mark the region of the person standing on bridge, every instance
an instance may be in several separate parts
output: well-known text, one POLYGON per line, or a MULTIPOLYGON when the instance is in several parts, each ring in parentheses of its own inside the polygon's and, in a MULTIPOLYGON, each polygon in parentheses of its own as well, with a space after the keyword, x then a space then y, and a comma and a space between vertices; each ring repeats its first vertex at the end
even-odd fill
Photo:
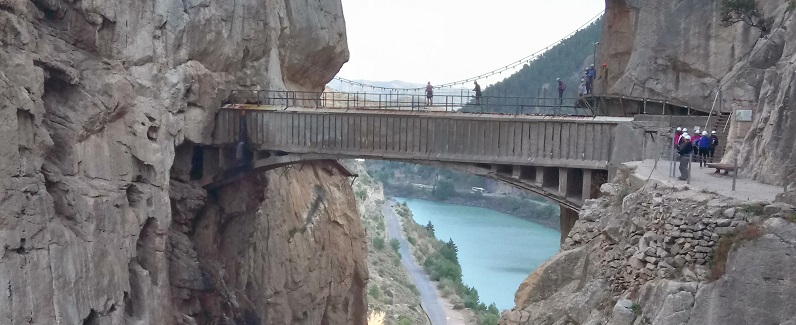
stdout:
POLYGON ((429 106, 433 106, 433 86, 432 86, 429 81, 427 85, 425 92, 426 90, 427 105, 429 106))
POLYGON ((481 88, 477 81, 474 81, 475 88, 472 90, 475 91, 476 106, 481 104, 481 100, 482 94, 481 88))
POLYGON ((587 83, 587 92, 588 94, 592 94, 593 90, 593 82, 595 78, 596 73, 594 65, 592 63, 587 71, 587 78, 588 76, 587 83))
POLYGON ((684 133, 682 137, 683 139, 682 143, 678 149, 679 158, 678 159, 680 163, 679 167, 680 175, 678 179, 684 181, 688 179, 690 170, 690 166, 691 156, 693 149, 691 142, 690 136, 688 134, 684 133))
POLYGON ((563 105, 563 95, 566 89, 566 84, 559 78, 557 78, 558 87, 557 87, 559 95, 559 101, 560 99, 559 106, 563 105))
POLYGON ((579 97, 582 97, 586 95, 587 93, 586 83, 585 78, 581 78, 581 82, 578 89, 579 97))

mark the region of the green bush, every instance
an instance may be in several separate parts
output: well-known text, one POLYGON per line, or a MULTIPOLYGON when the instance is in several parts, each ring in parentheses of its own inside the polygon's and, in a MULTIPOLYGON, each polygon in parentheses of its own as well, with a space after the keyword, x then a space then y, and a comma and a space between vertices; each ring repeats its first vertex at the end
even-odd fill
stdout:
POLYGON ((390 245, 395 252, 398 253, 399 251, 400 246, 400 242, 396 239, 394 238, 390 240, 390 245))
POLYGON ((788 6, 787 9, 788 12, 794 11, 796 8, 796 0, 789 0, 788 6))
POLYGON ((397 325, 412 325, 412 321, 406 317, 404 316, 400 316, 397 325))
POLYGON ((377 249, 378 250, 383 250, 385 247, 385 242, 384 238, 380 237, 375 237, 373 240, 373 247, 377 249))
POLYGON ((373 297, 374 299, 378 299, 380 296, 380 292, 379 288, 375 285, 372 285, 369 290, 368 292, 369 296, 373 297))
POLYGON ((454 195, 455 193, 454 185, 452 181, 445 179, 440 179, 432 191, 432 195, 436 198, 440 200, 446 200, 454 195))
POLYGON ((410 244, 415 245, 416 245, 416 240, 415 238, 411 236, 407 236, 407 240, 410 244))
POLYGON ((361 201, 365 201, 367 197, 367 191, 364 189, 360 189, 356 191, 355 192, 355 197, 361 201))
POLYGON ((757 28, 763 32, 767 31, 767 26, 763 15, 757 7, 756 0, 721 0, 721 21, 724 26, 729 26, 739 22, 742 22, 752 27, 757 28))

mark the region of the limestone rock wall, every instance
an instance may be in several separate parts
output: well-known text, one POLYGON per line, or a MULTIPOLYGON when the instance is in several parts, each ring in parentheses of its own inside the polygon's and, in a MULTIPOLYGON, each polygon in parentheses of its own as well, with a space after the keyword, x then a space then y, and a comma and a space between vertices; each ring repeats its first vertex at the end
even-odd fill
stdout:
POLYGON ((604 198, 589 201, 559 254, 541 266, 522 283, 515 297, 516 306, 501 317, 500 324, 510 325, 525 324, 610 324, 614 325, 669 324, 717 325, 722 324, 785 324, 796 320, 796 312, 787 306, 796 296, 793 285, 795 278, 789 268, 796 262, 792 257, 796 235, 796 225, 789 207, 782 205, 747 205, 714 194, 679 188, 647 188, 632 192, 627 182, 603 185, 604 198))
POLYGON ((721 107, 728 113, 738 109, 752 109, 754 122, 750 123, 731 123, 727 131, 731 140, 726 143, 728 151, 725 162, 738 157, 744 173, 751 177, 769 183, 778 184, 796 182, 793 153, 796 134, 792 115, 796 106, 796 34, 792 32, 796 26, 794 11, 788 9, 788 1, 772 0, 757 0, 758 7, 769 27, 765 33, 741 23, 728 27, 720 24, 720 0, 659 1, 649 0, 606 0, 606 14, 601 43, 598 49, 598 61, 609 64, 609 79, 598 91, 614 94, 665 99, 708 110, 721 107), (716 101, 719 88, 722 92, 716 101))
POLYGON ((193 0, 93 1, 56 0, 0 0, 0 135, 4 140, 0 146, 0 324, 203 324, 260 323, 355 324, 361 304, 359 288, 366 276, 359 264, 359 226, 347 188, 336 179, 324 176, 317 166, 258 177, 218 193, 207 193, 174 174, 190 172, 192 146, 209 142, 214 114, 233 88, 320 90, 348 58, 341 3, 335 0, 307 1, 258 0, 216 1, 193 0), (305 207, 315 188, 326 197, 313 210, 305 207), (301 220, 318 220, 314 230, 292 231, 301 220), (296 186, 302 182, 318 186, 306 188, 296 186), (248 238, 231 238, 246 232, 248 238))

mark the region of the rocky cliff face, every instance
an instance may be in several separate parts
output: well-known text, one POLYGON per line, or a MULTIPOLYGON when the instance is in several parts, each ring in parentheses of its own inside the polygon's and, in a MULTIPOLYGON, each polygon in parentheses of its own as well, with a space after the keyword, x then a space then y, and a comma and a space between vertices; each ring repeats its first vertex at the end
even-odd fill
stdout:
POLYGON ((796 298, 795 277, 790 270, 796 262, 792 255, 796 248, 796 224, 792 211, 784 205, 750 205, 713 194, 680 188, 657 188, 653 186, 633 192, 623 179, 620 183, 603 185, 605 197, 588 203, 560 253, 540 267, 522 283, 515 297, 516 307, 503 315, 500 324, 609 324, 613 325, 672 324, 714 325, 741 324, 789 324, 796 321, 796 312, 787 306, 796 298))
POLYGON ((235 88, 320 90, 348 58, 341 4, 334 0, 303 2, 275 0, 222 2, 202 1, 144 1, 0 0, 0 134, 4 139, 0 153, 0 324, 356 324, 364 322, 365 244, 348 183, 316 164, 257 175, 208 193, 189 181, 193 148, 209 143, 214 113, 235 88))
POLYGON ((764 182, 778 184, 795 181, 796 164, 792 155, 796 141, 796 126, 793 115, 796 102, 796 41, 794 9, 789 9, 789 1, 775 0, 757 0, 757 6, 769 27, 765 32, 741 23, 728 27, 721 26, 719 0, 702 1, 606 0, 606 12, 604 28, 598 54, 598 60, 609 64, 609 78, 604 90, 609 93, 664 99, 706 109, 723 107, 724 113, 743 108, 753 110, 753 122, 746 125, 732 121, 728 138, 738 141, 737 145, 727 142, 729 152, 725 156, 728 161, 737 156, 745 174, 764 182), (717 99, 719 88, 722 94, 717 99))

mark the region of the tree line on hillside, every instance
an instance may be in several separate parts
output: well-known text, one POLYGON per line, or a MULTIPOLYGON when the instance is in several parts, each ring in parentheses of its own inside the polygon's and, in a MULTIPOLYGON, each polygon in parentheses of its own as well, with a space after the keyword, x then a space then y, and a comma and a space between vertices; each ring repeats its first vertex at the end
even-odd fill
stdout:
MULTIPOLYGON (((529 106, 521 113, 539 113, 543 114, 559 112, 551 108, 531 112, 529 107, 538 105, 557 106, 553 99, 558 97, 556 78, 560 78, 567 86, 563 98, 575 98, 578 94, 578 88, 584 69, 590 62, 584 66, 585 61, 592 56, 595 50, 595 43, 599 41, 603 22, 601 18, 590 25, 574 34, 527 64, 519 71, 483 90, 483 97, 530 97, 538 100, 526 100, 519 104, 529 106), (549 98, 546 101, 540 98, 549 98)), ((468 105, 462 109, 469 112, 484 112, 517 113, 517 99, 506 99, 486 105, 468 105)), ((574 100, 564 101, 564 106, 573 107, 574 100)), ((596 65, 599 70, 599 61, 596 65)))

